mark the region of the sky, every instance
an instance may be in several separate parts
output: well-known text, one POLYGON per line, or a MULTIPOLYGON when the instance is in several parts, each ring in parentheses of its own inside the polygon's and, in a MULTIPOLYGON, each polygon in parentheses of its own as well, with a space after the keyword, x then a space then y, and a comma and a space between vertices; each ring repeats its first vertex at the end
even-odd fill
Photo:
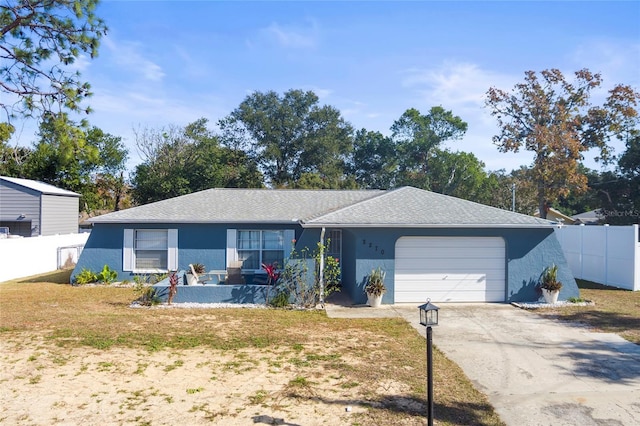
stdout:
MULTIPOLYGON (((102 41, 97 59, 83 57, 73 65, 91 85, 94 95, 87 103, 95 111, 87 117, 91 125, 122 139, 131 152, 127 166, 131 172, 142 160, 135 146, 135 132, 144 129, 161 129, 171 125, 184 126, 204 116, 212 130, 252 92, 273 90, 281 94, 291 89, 313 90, 319 97, 321 105, 333 105, 356 130, 364 128, 390 135, 390 127, 408 108, 415 108, 426 114, 432 106, 444 106, 469 124, 464 139, 445 143, 450 150, 472 152, 491 170, 512 170, 531 163, 532 153, 501 154, 491 140, 499 128, 483 102, 490 86, 508 90, 524 79, 524 72, 558 68, 568 77, 584 67, 603 76, 603 86, 593 93, 592 101, 602 103, 611 87, 622 82, 640 90, 640 1, 409 1, 405 2, 367 1, 126 1, 102 0, 96 12, 110 29, 102 41)), ((13 143, 29 146, 36 140, 34 122, 22 122, 13 143)), ((600 169, 588 153, 584 164, 592 168, 600 169)), ((615 152, 622 153, 624 146, 616 143, 615 152)))

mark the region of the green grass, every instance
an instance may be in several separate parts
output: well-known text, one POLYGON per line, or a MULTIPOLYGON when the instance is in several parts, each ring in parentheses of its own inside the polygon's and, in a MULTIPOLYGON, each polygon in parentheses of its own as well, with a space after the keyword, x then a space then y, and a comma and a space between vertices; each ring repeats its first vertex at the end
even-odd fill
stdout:
POLYGON ((536 310, 539 314, 556 318, 562 320, 584 324, 597 331, 615 333, 636 344, 640 345, 640 291, 631 291, 619 289, 584 280, 576 280, 580 291, 580 298, 594 302, 594 306, 576 306, 545 310, 536 310))
MULTIPOLYGON (((0 284, 0 339, 17 341, 44 336, 44 345, 73 349, 108 350, 112 348, 127 348, 152 352, 198 348, 232 353, 235 364, 221 367, 214 375, 242 374, 257 367, 264 359, 263 368, 279 369, 283 387, 291 390, 290 398, 311 399, 321 397, 330 404, 340 403, 348 391, 349 398, 368 407, 363 413, 353 413, 353 424, 424 424, 426 411, 425 340, 406 321, 396 318, 366 319, 331 319, 322 311, 313 310, 235 309, 134 309, 129 306, 134 297, 133 289, 108 286, 75 287, 65 284, 60 273, 0 284), (383 395, 378 392, 381 383, 392 383, 402 390, 402 394, 383 395), (333 386, 328 394, 321 386, 333 386)), ((503 425, 485 396, 476 390, 460 368, 436 349, 434 353, 435 420, 441 425, 503 425)), ((255 388, 246 399, 255 404, 277 404, 280 397, 255 388)), ((166 372, 185 367, 182 360, 166 365, 166 372)), ((136 365, 135 375, 143 375, 147 365, 136 365)), ((200 393, 202 388, 188 388, 187 394, 200 393)), ((224 413, 212 413, 219 419, 224 413)))

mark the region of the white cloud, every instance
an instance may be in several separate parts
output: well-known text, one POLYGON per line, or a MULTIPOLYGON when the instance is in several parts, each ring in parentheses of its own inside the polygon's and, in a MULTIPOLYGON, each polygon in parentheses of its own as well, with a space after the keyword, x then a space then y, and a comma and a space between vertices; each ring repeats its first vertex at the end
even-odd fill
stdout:
POLYGON ((469 108, 481 108, 484 104, 484 98, 487 91, 491 86, 507 89, 514 85, 518 77, 496 73, 488 70, 484 70, 475 64, 447 62, 435 69, 410 69, 405 71, 406 77, 402 80, 402 85, 409 88, 418 87, 421 94, 432 104, 440 104, 446 108, 462 107, 469 108))
POLYGON ((133 42, 125 42, 117 43, 111 38, 104 38, 104 44, 109 50, 115 64, 123 68, 122 72, 131 75, 137 75, 148 81, 159 82, 164 78, 165 74, 161 67, 149 59, 145 58, 141 52, 142 47, 139 43, 133 42))
POLYGON ((490 87, 497 87, 508 91, 524 76, 518 75, 510 75, 484 69, 476 64, 446 61, 440 67, 424 69, 413 68, 405 70, 401 85, 408 89, 415 91, 419 104, 418 109, 425 110, 437 105, 450 110, 468 123, 468 130, 463 140, 446 142, 444 146, 456 150, 474 153, 486 166, 488 170, 506 169, 508 173, 523 164, 530 164, 531 154, 524 152, 516 154, 507 154, 499 153, 491 138, 498 132, 497 124, 484 105, 486 93, 490 87))
POLYGON ((570 59, 575 65, 576 69, 588 68, 593 72, 601 73, 606 86, 612 86, 616 84, 628 84, 637 87, 640 85, 640 45, 637 41, 625 43, 626 42, 614 42, 610 40, 594 40, 582 44, 576 48, 574 52, 570 55, 570 59))
POLYGON ((82 54, 77 57, 73 63, 73 64, 69 65, 69 68, 75 71, 83 72, 88 68, 91 63, 91 59, 85 55, 82 54))
POLYGON ((260 32, 269 40, 275 42, 282 47, 298 49, 315 47, 318 44, 319 32, 316 22, 311 20, 306 26, 285 26, 274 22, 260 32))

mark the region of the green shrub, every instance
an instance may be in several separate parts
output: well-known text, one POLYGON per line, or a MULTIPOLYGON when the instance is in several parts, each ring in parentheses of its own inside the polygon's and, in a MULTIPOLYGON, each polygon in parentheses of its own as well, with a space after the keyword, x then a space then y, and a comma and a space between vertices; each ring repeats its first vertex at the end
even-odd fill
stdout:
POLYGON ((98 281, 98 275, 94 272, 85 268, 83 268, 80 273, 75 276, 73 281, 77 284, 82 285, 90 283, 94 283, 98 281))
POLYGON ((302 248, 299 252, 293 249, 280 276, 278 287, 279 292, 286 291, 294 304, 301 307, 312 307, 319 303, 321 299, 329 296, 332 292, 340 291, 340 268, 338 259, 325 255, 330 241, 328 239, 326 244, 317 243, 317 248, 313 251, 306 247, 302 248), (323 276, 321 281, 319 265, 322 257, 324 262, 323 276))
POLYGON ((98 281, 108 284, 112 283, 116 280, 118 275, 116 271, 111 269, 108 265, 105 264, 102 271, 98 274, 97 278, 97 282, 98 281))
POLYGON ((273 307, 277 308, 281 308, 285 307, 289 305, 289 295, 288 291, 284 290, 280 290, 269 302, 269 304, 273 307))
POLYGON ((153 306, 157 305, 161 303, 161 298, 159 297, 155 288, 150 286, 144 286, 144 285, 137 289, 135 287, 133 291, 136 291, 139 296, 137 300, 141 305, 148 306, 153 306))

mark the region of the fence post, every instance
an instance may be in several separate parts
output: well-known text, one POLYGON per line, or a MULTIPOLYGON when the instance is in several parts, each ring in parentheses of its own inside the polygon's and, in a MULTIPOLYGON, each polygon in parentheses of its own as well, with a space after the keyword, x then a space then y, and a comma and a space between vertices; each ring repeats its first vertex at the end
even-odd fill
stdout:
POLYGON ((580 272, 580 279, 584 279, 584 260, 583 256, 584 248, 583 235, 586 228, 585 229, 585 224, 580 224, 579 240, 580 254, 579 252, 580 272))
POLYGON ((609 285, 609 278, 608 280, 609 272, 608 270, 609 266, 609 252, 608 250, 610 233, 609 235, 609 224, 605 224, 604 227, 605 231, 605 235, 604 256, 604 272, 605 274, 604 279, 604 283, 602 284, 609 285))
POLYGON ((633 228, 633 245, 634 249, 633 262, 633 277, 632 290, 636 291, 640 291, 640 246, 639 225, 634 223, 633 228))

